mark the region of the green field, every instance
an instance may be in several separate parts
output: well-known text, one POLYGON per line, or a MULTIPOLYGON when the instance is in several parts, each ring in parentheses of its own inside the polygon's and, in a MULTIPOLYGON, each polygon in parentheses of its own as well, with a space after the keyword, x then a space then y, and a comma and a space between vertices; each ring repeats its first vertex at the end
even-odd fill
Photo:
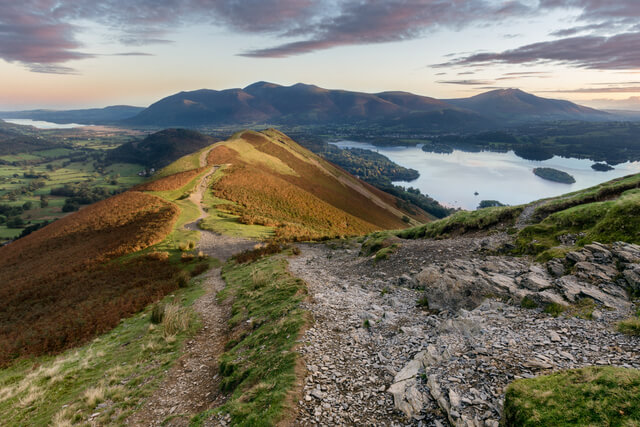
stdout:
POLYGON ((64 146, 56 147, 55 141, 50 144, 53 148, 31 151, 0 156, 0 205, 9 206, 22 206, 27 202, 31 202, 33 207, 17 215, 24 220, 24 226, 9 228, 6 223, 7 218, 0 216, 0 243, 15 238, 20 235, 24 227, 58 219, 66 214, 62 209, 65 204, 66 197, 51 195, 51 190, 68 184, 85 185, 91 188, 103 188, 112 193, 121 192, 146 180, 137 174, 144 169, 141 165, 120 163, 108 164, 102 162, 105 151, 118 146, 125 140, 120 136, 112 139, 106 138, 64 141, 64 146), (41 196, 46 197, 48 204, 44 207, 40 207, 41 196))

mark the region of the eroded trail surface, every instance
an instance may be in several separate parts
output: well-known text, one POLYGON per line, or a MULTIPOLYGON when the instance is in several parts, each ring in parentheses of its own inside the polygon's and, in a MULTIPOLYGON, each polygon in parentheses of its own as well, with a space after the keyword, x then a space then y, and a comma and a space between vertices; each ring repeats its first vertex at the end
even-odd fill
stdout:
MULTIPOLYGON (((290 259, 290 271, 309 284, 310 299, 305 308, 311 312, 314 321, 303 337, 300 352, 307 370, 302 395, 296 409, 295 425, 422 425, 499 426, 505 387, 516 378, 527 378, 561 369, 603 364, 640 368, 640 339, 615 332, 614 322, 629 314, 629 305, 615 288, 595 285, 598 274, 571 276, 560 271, 555 278, 542 266, 527 259, 488 255, 487 248, 498 245, 508 237, 498 235, 433 241, 402 241, 399 250, 388 259, 376 262, 370 257, 360 257, 358 244, 332 249, 324 245, 301 245, 302 255, 290 259), (569 297, 576 287, 615 307, 610 310, 594 309, 589 320, 572 315, 553 317, 539 309, 524 309, 516 301, 526 295, 544 300, 569 297), (429 298, 431 305, 432 312, 425 307, 429 298), (562 285, 573 284, 562 293, 562 285)), ((628 245, 612 249, 609 260, 598 256, 602 248, 594 247, 582 252, 593 268, 607 269, 604 260, 615 266, 616 257, 640 257, 640 247, 628 245)))
MULTIPOLYGON (((207 409, 220 405, 226 397, 219 392, 218 359, 224 350, 229 316, 229 306, 218 302, 216 296, 218 292, 224 288, 225 284, 220 275, 220 268, 208 270, 203 281, 205 294, 194 303, 193 308, 198 314, 202 323, 202 328, 197 335, 187 342, 184 353, 167 373, 166 378, 153 395, 145 402, 144 406, 127 421, 127 425, 152 426, 187 426, 191 417, 207 409)), ((210 257, 215 258, 223 262, 236 253, 252 247, 256 242, 245 239, 219 235, 205 230, 199 230, 201 234, 198 248, 210 257)), ((190 199, 200 207, 201 216, 195 222, 188 224, 186 228, 195 230, 200 219, 206 217, 206 212, 202 209, 201 202, 208 185, 208 180, 218 167, 213 167, 197 185, 190 199)), ((202 162, 208 152, 201 157, 202 162)))

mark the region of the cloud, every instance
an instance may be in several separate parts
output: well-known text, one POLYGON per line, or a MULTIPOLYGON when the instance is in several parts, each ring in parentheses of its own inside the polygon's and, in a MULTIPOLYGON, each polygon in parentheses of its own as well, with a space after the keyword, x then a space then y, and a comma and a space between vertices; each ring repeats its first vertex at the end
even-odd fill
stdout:
POLYGON ((603 22, 596 24, 591 24, 579 26, 554 31, 550 33, 550 35, 559 37, 563 37, 572 36, 582 32, 592 31, 597 30, 604 29, 611 30, 612 28, 611 23, 607 22, 603 22))
POLYGON ((122 52, 118 53, 112 54, 112 56, 154 56, 154 55, 149 53, 143 52, 122 52))
POLYGON ((52 74, 58 74, 73 75, 78 74, 76 70, 72 68, 58 65, 48 64, 29 64, 29 70, 33 72, 39 73, 52 74))
POLYGON ((479 22, 492 22, 496 19, 516 16, 531 12, 530 8, 518 1, 454 0, 391 0, 385 1, 364 0, 342 2, 339 12, 319 19, 316 24, 298 28, 296 31, 289 31, 286 35, 306 36, 306 39, 285 43, 271 47, 246 51, 240 56, 263 58, 282 58, 340 46, 370 44, 400 41, 417 38, 430 31, 442 28, 451 28, 458 29, 479 22))
POLYGON ((592 88, 565 89, 567 90, 560 89, 551 91, 542 91, 545 92, 568 93, 640 93, 640 86, 625 86, 623 87, 612 87, 592 88))
POLYGON ((593 69, 614 70, 635 69, 640 68, 640 43, 640 32, 635 33, 624 33, 609 37, 593 36, 583 36, 530 44, 506 51, 493 53, 480 53, 462 57, 442 64, 436 64, 435 67, 498 64, 515 64, 554 63, 567 64, 579 67, 593 69))
POLYGON ((439 83, 444 84, 463 85, 488 85, 494 82, 483 80, 472 80, 468 79, 470 80, 441 80, 436 82, 439 83))

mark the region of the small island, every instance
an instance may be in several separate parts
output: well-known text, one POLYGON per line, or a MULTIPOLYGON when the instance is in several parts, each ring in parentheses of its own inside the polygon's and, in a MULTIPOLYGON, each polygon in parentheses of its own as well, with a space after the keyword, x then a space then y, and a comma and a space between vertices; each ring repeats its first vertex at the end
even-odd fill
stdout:
POLYGON ((556 182, 568 184, 572 184, 576 182, 574 177, 567 173, 556 169, 550 168, 534 168, 533 171, 534 174, 544 179, 556 182))
POLYGON ((606 172, 607 171, 614 170, 614 167, 613 167, 606 163, 593 163, 595 164, 591 165, 591 168, 596 171, 606 172))

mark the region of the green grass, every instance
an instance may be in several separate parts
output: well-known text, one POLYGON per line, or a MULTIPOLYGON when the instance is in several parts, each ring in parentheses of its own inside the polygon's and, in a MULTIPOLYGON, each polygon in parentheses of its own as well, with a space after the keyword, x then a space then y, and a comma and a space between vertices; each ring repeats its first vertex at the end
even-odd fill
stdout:
MULTIPOLYGON (((232 425, 249 426, 272 426, 283 418, 287 399, 295 381, 296 353, 294 349, 305 322, 304 314, 299 305, 306 295, 306 284, 287 273, 287 261, 279 254, 247 264, 240 264, 230 261, 223 268, 223 276, 228 286, 219 294, 222 300, 233 300, 231 323, 233 339, 227 344, 227 351, 220 357, 220 372, 222 376, 222 390, 231 393, 230 399, 216 411, 230 413, 232 425)), ((192 425, 199 426, 211 415, 212 411, 206 411, 192 419, 192 425)))
POLYGON ((154 391, 161 381, 165 372, 180 355, 183 342, 199 328, 199 321, 190 306, 204 292, 197 278, 190 286, 164 298, 159 304, 179 306, 178 316, 186 321, 186 329, 176 328, 176 321, 154 325, 150 322, 151 306, 135 316, 122 320, 119 326, 85 345, 56 356, 50 356, 18 361, 7 368, 0 370, 0 418, 4 426, 37 425, 49 425, 63 422, 86 424, 93 413, 100 413, 93 419, 94 425, 125 425, 124 420, 154 391), (107 404, 103 409, 96 406, 103 402, 107 404))
POLYGON ((200 156, 204 151, 209 150, 210 146, 208 146, 194 153, 184 156, 165 167, 159 171, 154 175, 154 178, 160 178, 172 175, 176 173, 198 168, 200 167, 200 156))
POLYGON ((533 215, 534 219, 541 220, 550 214, 576 206, 580 205, 604 200, 614 198, 626 191, 640 186, 640 174, 636 174, 612 180, 586 189, 566 194, 560 197, 550 199, 541 205, 535 210, 533 215))
POLYGON ((640 424, 640 370, 611 367, 588 367, 580 369, 566 371, 530 379, 523 379, 515 381, 507 388, 504 407, 503 425, 510 426, 632 426, 640 424))
POLYGON ((406 239, 429 238, 445 238, 457 234, 463 234, 468 232, 484 230, 502 225, 507 226, 512 225, 523 210, 524 206, 506 206, 504 207, 496 207, 481 209, 474 211, 461 211, 441 220, 435 221, 416 227, 403 230, 395 233, 398 237, 406 239))
POLYGON ((373 259, 377 262, 379 261, 388 259, 390 255, 396 252, 400 245, 396 243, 395 243, 390 246, 386 247, 385 247, 377 251, 373 259))
POLYGON ((557 317, 563 313, 567 308, 568 307, 561 304, 555 303, 549 303, 544 307, 543 312, 549 314, 554 317, 557 317))
POLYGON ((617 331, 630 335, 640 335, 640 308, 638 308, 634 316, 631 317, 622 321, 618 322, 617 327, 617 331))
MULTIPOLYGON (((239 216, 223 212, 215 207, 218 205, 232 205, 235 203, 215 197, 210 189, 205 190, 203 203, 206 207, 208 216, 200 222, 200 228, 222 234, 238 237, 242 237, 259 240, 267 240, 275 235, 273 228, 260 225, 253 225, 243 224, 238 221, 239 216)), ((224 166, 218 169, 211 177, 209 182, 211 186, 224 175, 224 166)))
MULTIPOLYGON (((576 243, 579 247, 592 242, 611 243, 617 241, 624 241, 632 243, 640 243, 640 190, 635 189, 624 192, 618 199, 600 202, 593 202, 571 207, 551 214, 538 224, 527 227, 520 231, 516 241, 517 250, 521 253, 538 254, 542 253, 560 245, 558 237, 567 234, 585 233, 583 237, 579 238, 576 243)), ((552 251, 547 253, 544 258, 556 255, 563 255, 564 251, 558 249, 557 253, 552 251)))

